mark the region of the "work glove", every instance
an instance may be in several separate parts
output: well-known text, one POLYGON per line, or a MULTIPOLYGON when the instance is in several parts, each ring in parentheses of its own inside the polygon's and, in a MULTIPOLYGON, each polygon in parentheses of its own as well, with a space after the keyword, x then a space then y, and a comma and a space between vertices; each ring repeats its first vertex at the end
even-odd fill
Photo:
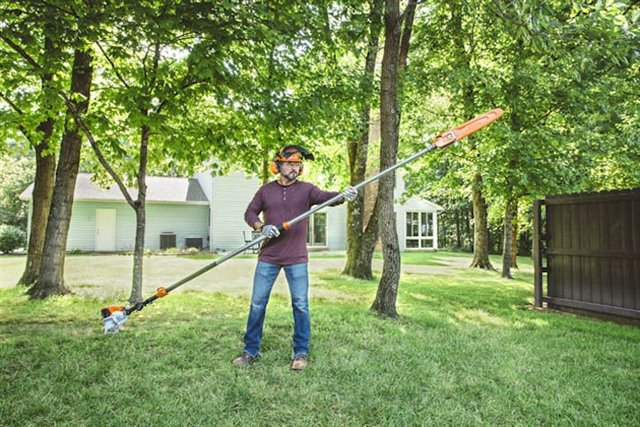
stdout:
POLYGON ((357 198, 358 194, 358 190, 352 186, 347 186, 344 191, 343 193, 344 199, 345 199, 349 202, 353 201, 357 198))
POLYGON ((278 230, 277 226, 271 224, 267 224, 262 227, 260 231, 262 235, 268 238, 272 238, 277 237, 280 235, 280 231, 278 230))

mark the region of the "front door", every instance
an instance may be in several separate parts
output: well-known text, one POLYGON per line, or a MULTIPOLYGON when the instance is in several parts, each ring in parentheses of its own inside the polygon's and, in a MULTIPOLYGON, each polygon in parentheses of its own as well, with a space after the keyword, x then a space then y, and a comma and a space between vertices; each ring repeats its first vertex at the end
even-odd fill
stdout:
POLYGON ((116 209, 96 209, 95 247, 95 251, 100 251, 111 252, 116 250, 116 209))

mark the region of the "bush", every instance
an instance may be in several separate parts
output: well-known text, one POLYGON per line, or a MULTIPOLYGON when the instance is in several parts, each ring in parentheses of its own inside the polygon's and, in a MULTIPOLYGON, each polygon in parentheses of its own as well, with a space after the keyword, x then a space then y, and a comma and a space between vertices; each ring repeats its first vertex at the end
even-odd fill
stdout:
POLYGON ((2 224, 0 227, 0 252, 5 253, 9 253, 18 248, 24 247, 26 244, 26 233, 22 230, 15 226, 2 224))

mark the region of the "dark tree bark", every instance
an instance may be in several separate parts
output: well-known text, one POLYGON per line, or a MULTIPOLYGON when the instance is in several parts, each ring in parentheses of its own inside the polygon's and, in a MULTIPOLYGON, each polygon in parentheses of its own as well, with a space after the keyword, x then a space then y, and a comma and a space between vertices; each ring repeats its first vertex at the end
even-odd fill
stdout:
MULTIPOLYGON (((33 298, 45 298, 52 295, 69 293, 64 284, 64 265, 68 231, 71 217, 75 186, 79 167, 82 138, 76 122, 73 118, 73 114, 69 113, 66 118, 65 131, 62 139, 58 164, 56 171, 56 178, 46 232, 46 236, 41 266, 38 278, 33 287, 28 290, 28 294, 33 298)), ((92 57, 89 51, 75 50, 71 79, 71 96, 68 102, 68 108, 78 114, 84 114, 88 109, 93 70, 91 65, 92 57)))
POLYGON ((271 177, 271 173, 269 167, 271 159, 269 153, 265 150, 261 164, 261 180, 262 184, 266 184, 269 180, 271 177))
POLYGON ((492 270, 495 270, 489 259, 489 233, 487 221, 487 207, 486 202, 482 194, 482 179, 480 174, 476 174, 473 179, 472 188, 473 209, 474 223, 474 245, 473 250, 474 256, 470 267, 492 270))
POLYGON ((35 147, 36 161, 36 168, 32 200, 32 209, 26 266, 18 283, 28 286, 33 285, 37 280, 42 261, 45 239, 45 235, 52 198, 55 179, 56 159, 55 154, 47 153, 50 138, 53 132, 54 120, 50 118, 39 125, 38 129, 42 134, 41 142, 35 147))
POLYGON ((517 205, 516 201, 512 198, 509 198, 506 203, 504 219, 503 242, 503 249, 502 272, 501 274, 503 278, 512 279, 511 273, 510 271, 512 259, 513 245, 513 220, 515 216, 515 209, 517 205))
POLYGON ((517 216, 517 202, 514 210, 512 224, 512 236, 511 259, 511 268, 518 269, 517 259, 518 251, 518 237, 517 216))
MULTIPOLYGON (((365 69, 360 86, 363 99, 359 129, 359 139, 348 142, 348 153, 351 185, 356 185, 365 179, 368 154, 370 122, 371 97, 373 90, 376 58, 379 45, 379 37, 382 26, 382 18, 383 0, 371 0, 370 8, 368 47, 365 63, 365 69)), ((353 277, 368 280, 373 279, 372 266, 372 258, 378 236, 378 219, 369 220, 365 228, 365 199, 363 190, 358 198, 349 204, 347 209, 347 258, 343 273, 353 277)))
MULTIPOLYGON (((380 169, 384 170, 396 163, 399 139, 400 110, 398 104, 399 75, 406 62, 399 62, 402 57, 405 61, 408 50, 412 23, 408 18, 413 17, 417 1, 410 0, 404 14, 400 14, 398 0, 386 0, 385 15, 385 41, 381 79, 381 130, 380 169), (410 34, 406 38, 402 37, 403 15, 405 19, 404 26, 404 32, 410 34)), ((376 297, 371 308, 381 316, 397 318, 396 302, 400 273, 400 255, 395 216, 393 209, 394 202, 393 193, 395 182, 395 173, 391 173, 380 180, 377 206, 384 260, 382 276, 379 283, 376 297)))

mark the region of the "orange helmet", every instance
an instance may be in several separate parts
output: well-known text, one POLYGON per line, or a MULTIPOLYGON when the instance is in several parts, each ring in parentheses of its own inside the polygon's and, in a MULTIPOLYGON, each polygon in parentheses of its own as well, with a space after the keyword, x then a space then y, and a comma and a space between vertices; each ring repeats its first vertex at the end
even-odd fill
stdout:
MULTIPOLYGON (((270 169, 272 173, 277 174, 279 173, 280 165, 281 162, 298 162, 302 163, 303 160, 315 160, 314 155, 305 148, 298 145, 287 145, 276 152, 275 156, 270 163, 270 169)), ((304 169, 301 164, 300 175, 304 169)))

